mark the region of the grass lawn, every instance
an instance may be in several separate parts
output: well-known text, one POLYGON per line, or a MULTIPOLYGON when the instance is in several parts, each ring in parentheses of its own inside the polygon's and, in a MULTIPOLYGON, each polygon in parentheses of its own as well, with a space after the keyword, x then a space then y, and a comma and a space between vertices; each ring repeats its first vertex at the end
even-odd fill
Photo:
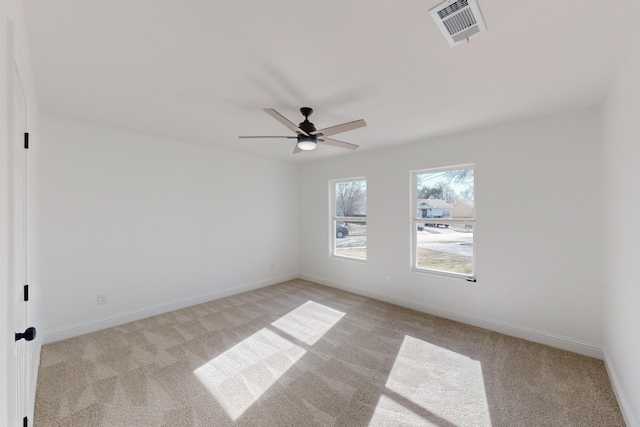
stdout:
POLYGON ((418 267, 465 274, 472 274, 472 258, 459 255, 436 251, 423 248, 418 248, 418 267))

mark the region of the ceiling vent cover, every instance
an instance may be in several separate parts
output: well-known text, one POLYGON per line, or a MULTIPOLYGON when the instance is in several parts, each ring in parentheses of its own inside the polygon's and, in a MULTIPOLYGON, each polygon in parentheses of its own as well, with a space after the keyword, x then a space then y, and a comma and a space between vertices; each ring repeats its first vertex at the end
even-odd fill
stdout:
POLYGON ((453 1, 449 0, 431 9, 429 11, 447 40, 451 47, 463 42, 478 34, 486 31, 486 26, 483 19, 476 0, 461 0, 453 1))

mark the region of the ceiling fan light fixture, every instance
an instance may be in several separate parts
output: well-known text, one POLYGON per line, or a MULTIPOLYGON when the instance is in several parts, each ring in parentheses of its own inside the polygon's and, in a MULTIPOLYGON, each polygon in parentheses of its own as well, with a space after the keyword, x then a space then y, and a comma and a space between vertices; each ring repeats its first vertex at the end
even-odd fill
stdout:
POLYGON ((310 151, 316 149, 317 145, 317 138, 314 136, 299 135, 298 137, 298 141, 297 146, 302 150, 306 151, 310 151))

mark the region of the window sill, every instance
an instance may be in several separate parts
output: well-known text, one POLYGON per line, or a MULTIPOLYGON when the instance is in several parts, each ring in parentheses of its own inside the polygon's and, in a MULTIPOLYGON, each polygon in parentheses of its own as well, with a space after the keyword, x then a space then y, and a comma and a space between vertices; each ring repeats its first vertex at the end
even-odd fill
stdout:
POLYGON ((418 273, 438 276, 464 280, 471 283, 476 283, 477 281, 476 276, 467 275, 458 273, 447 272, 443 271, 427 269, 414 267, 411 271, 418 273))
POLYGON ((365 259, 355 258, 337 255, 332 254, 331 256, 330 254, 330 258, 338 260, 349 261, 366 264, 367 260, 365 259))

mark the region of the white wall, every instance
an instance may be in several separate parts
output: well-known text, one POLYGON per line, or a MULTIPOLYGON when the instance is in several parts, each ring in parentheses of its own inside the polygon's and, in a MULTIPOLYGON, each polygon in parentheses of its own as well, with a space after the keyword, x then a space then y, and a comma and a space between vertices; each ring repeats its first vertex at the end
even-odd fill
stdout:
POLYGON ((42 298, 47 301, 42 311, 45 340, 52 341, 226 295, 296 277, 298 261, 297 167, 261 158, 52 117, 44 116, 41 122, 42 138, 38 169, 39 205, 35 213, 41 235, 35 261, 43 282, 41 288, 42 298), (107 293, 108 304, 97 305, 98 293, 107 293))
MULTIPOLYGON (((12 246, 11 240, 13 225, 11 214, 14 208, 11 190, 12 158, 10 140, 12 114, 9 108, 12 97, 11 72, 15 64, 21 79, 27 102, 27 120, 33 141, 37 140, 37 104, 26 36, 26 29, 22 7, 23 2, 16 0, 0 0, 0 186, 0 370, 0 425, 14 425, 15 418, 26 414, 33 420, 32 413, 14 415, 14 391, 13 387, 14 369, 13 361, 14 345, 13 337, 14 331, 14 313, 15 289, 11 274, 12 246)), ((39 301, 31 299, 28 320, 30 325, 39 325, 39 301)), ((42 340, 38 338, 28 344, 32 353, 38 355, 42 340)), ((26 403, 27 413, 33 410, 33 394, 26 403)), ((27 279, 31 278, 31 272, 27 271, 27 279)), ((31 183, 29 183, 28 192, 32 191, 31 183)))
MULTIPOLYGON (((9 413, 12 402, 9 398, 11 390, 10 370, 12 366, 12 357, 9 352, 14 350, 10 339, 13 327, 13 305, 8 302, 13 300, 13 293, 10 285, 9 264, 10 250, 8 242, 12 225, 9 218, 13 206, 10 202, 10 189, 9 179, 10 155, 7 102, 0 102, 0 243, 0 300, 0 425, 9 425, 9 413)), ((7 82, 7 48, 8 50, 7 29, 8 10, 5 2, 0 2, 0 18, 2 19, 0 31, 0 77, 3 81, 0 85, 0 99, 6 100, 9 95, 9 90, 7 82)))
POLYGON ((300 271, 305 278, 397 303, 435 314, 597 357, 602 357, 601 258, 601 219, 600 110, 588 109, 439 138, 390 150, 350 155, 306 166, 300 170, 300 216, 301 220, 300 271), (410 170, 462 164, 476 163, 476 205, 477 209, 476 250, 477 283, 411 271, 410 263, 410 170), (355 176, 367 176, 368 261, 362 264, 329 257, 328 180, 355 176), (384 275, 391 275, 391 284, 384 284, 384 275))
POLYGON ((619 402, 629 426, 640 426, 640 340, 638 330, 640 323, 640 282, 638 272, 638 263, 640 259, 640 151, 640 129, 637 124, 640 119, 640 33, 631 40, 628 60, 617 76, 611 89, 604 109, 603 182, 603 206, 607 207, 604 222, 605 250, 604 291, 604 339, 607 367, 617 392, 619 402))

